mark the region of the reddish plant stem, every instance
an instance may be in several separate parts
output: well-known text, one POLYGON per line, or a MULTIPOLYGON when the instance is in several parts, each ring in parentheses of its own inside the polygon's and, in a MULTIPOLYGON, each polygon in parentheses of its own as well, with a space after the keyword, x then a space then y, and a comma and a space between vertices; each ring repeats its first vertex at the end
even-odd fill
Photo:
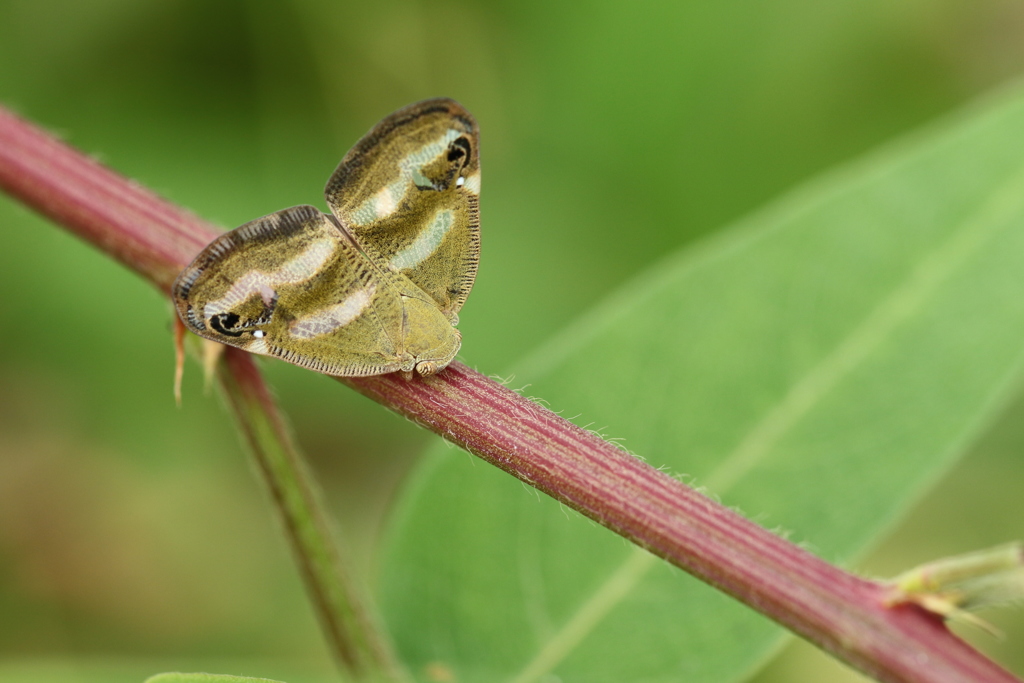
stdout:
MULTIPOLYGON (((380 682, 406 679, 383 630, 378 628, 360 585, 352 579, 331 529, 315 483, 280 416, 261 375, 248 355, 232 349, 218 368, 218 378, 271 499, 302 576, 328 646, 340 668, 351 680, 380 682)), ((216 232, 208 224, 130 182, 0 109, 0 187, 95 244, 167 292, 180 269, 216 232)))
POLYGON ((940 618, 914 607, 884 608, 881 602, 888 588, 839 569, 749 521, 700 493, 463 365, 454 363, 447 371, 427 380, 402 381, 389 376, 341 380, 359 391, 406 416, 736 598, 864 672, 884 681, 1009 681, 1016 680, 949 632, 940 618))
MULTIPOLYGON (((396 375, 344 379, 346 384, 422 425, 734 597, 866 673, 883 681, 929 683, 978 681, 1007 682, 1018 680, 955 637, 938 618, 913 606, 884 608, 885 587, 840 570, 756 525, 683 484, 457 362, 437 377, 405 381, 396 375)), ((176 272, 216 234, 208 225, 133 184, 0 109, 0 185, 29 205, 79 234, 166 291, 176 272)))

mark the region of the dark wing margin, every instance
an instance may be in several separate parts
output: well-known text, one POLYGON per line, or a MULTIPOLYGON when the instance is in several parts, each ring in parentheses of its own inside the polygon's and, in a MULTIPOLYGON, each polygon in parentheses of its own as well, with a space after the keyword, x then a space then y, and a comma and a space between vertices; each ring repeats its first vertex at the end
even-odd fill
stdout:
POLYGON ((211 274, 211 269, 217 269, 219 277, 226 279, 237 278, 243 270, 267 265, 259 259, 254 263, 252 259, 239 260, 233 257, 243 248, 257 247, 262 243, 277 243, 290 237, 294 239, 311 228, 323 224, 330 225, 323 213, 315 207, 308 205, 299 205, 275 212, 249 222, 219 236, 208 244, 178 276, 171 288, 172 298, 183 321, 195 332, 199 333, 204 328, 192 325, 188 311, 189 297, 197 281, 211 274))

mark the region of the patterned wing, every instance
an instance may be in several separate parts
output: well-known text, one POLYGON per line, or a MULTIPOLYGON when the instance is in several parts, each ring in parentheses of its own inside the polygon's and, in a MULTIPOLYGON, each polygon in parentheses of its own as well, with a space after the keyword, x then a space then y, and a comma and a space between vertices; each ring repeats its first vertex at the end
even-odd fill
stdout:
POLYGON ((479 217, 478 202, 480 183, 477 124, 469 113, 451 99, 432 99, 412 105, 389 115, 369 132, 346 155, 326 186, 325 196, 333 212, 366 253, 384 267, 403 274, 434 299, 443 313, 452 321, 464 303, 475 280, 479 257, 479 217))
POLYGON ((379 268, 364 257, 328 216, 311 206, 297 206, 257 219, 217 238, 180 274, 173 287, 173 297, 179 315, 188 328, 202 337, 280 359, 327 374, 347 376, 380 374, 400 370, 411 371, 419 360, 435 361, 442 368, 448 361, 430 356, 434 348, 459 347, 457 334, 440 312, 407 307, 400 277, 383 277, 379 268), (410 329, 415 330, 419 348, 409 349, 410 329))

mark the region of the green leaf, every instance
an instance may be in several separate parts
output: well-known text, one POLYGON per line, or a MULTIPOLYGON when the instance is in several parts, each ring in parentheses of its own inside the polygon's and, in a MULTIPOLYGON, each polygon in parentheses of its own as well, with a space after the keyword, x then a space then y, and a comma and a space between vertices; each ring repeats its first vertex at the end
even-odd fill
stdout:
POLYGON ((183 673, 173 672, 157 674, 147 679, 144 683, 282 683, 269 679, 217 674, 201 673, 183 673))
MULTIPOLYGON (((686 476, 766 526, 782 530, 830 561, 846 562, 860 554, 940 475, 1002 406, 1021 376, 1024 341, 1024 93, 1013 92, 805 187, 709 242, 654 267, 517 369, 515 382, 581 424, 594 426, 655 465, 686 476)), ((464 453, 438 447, 416 478, 396 517, 381 584, 383 608, 401 651, 415 676, 447 669, 459 680, 572 681, 729 681, 744 678, 776 650, 783 632, 767 620, 464 453)), ((622 225, 622 240, 643 239, 644 225, 622 225)))

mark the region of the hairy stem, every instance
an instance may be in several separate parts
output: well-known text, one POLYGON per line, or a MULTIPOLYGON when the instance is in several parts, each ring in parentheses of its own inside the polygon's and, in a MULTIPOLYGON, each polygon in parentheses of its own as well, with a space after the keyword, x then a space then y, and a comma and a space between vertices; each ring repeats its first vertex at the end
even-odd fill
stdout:
MULTIPOLYGON (((456 363, 436 377, 407 381, 396 375, 341 380, 365 395, 402 414, 750 606, 864 672, 884 681, 926 683, 978 681, 1008 682, 1018 680, 955 637, 937 617, 913 606, 885 607, 886 587, 842 571, 750 522, 730 510, 484 376, 456 363)), ((176 272, 216 234, 208 225, 111 172, 0 109, 0 186, 109 253, 166 291, 176 272)))

